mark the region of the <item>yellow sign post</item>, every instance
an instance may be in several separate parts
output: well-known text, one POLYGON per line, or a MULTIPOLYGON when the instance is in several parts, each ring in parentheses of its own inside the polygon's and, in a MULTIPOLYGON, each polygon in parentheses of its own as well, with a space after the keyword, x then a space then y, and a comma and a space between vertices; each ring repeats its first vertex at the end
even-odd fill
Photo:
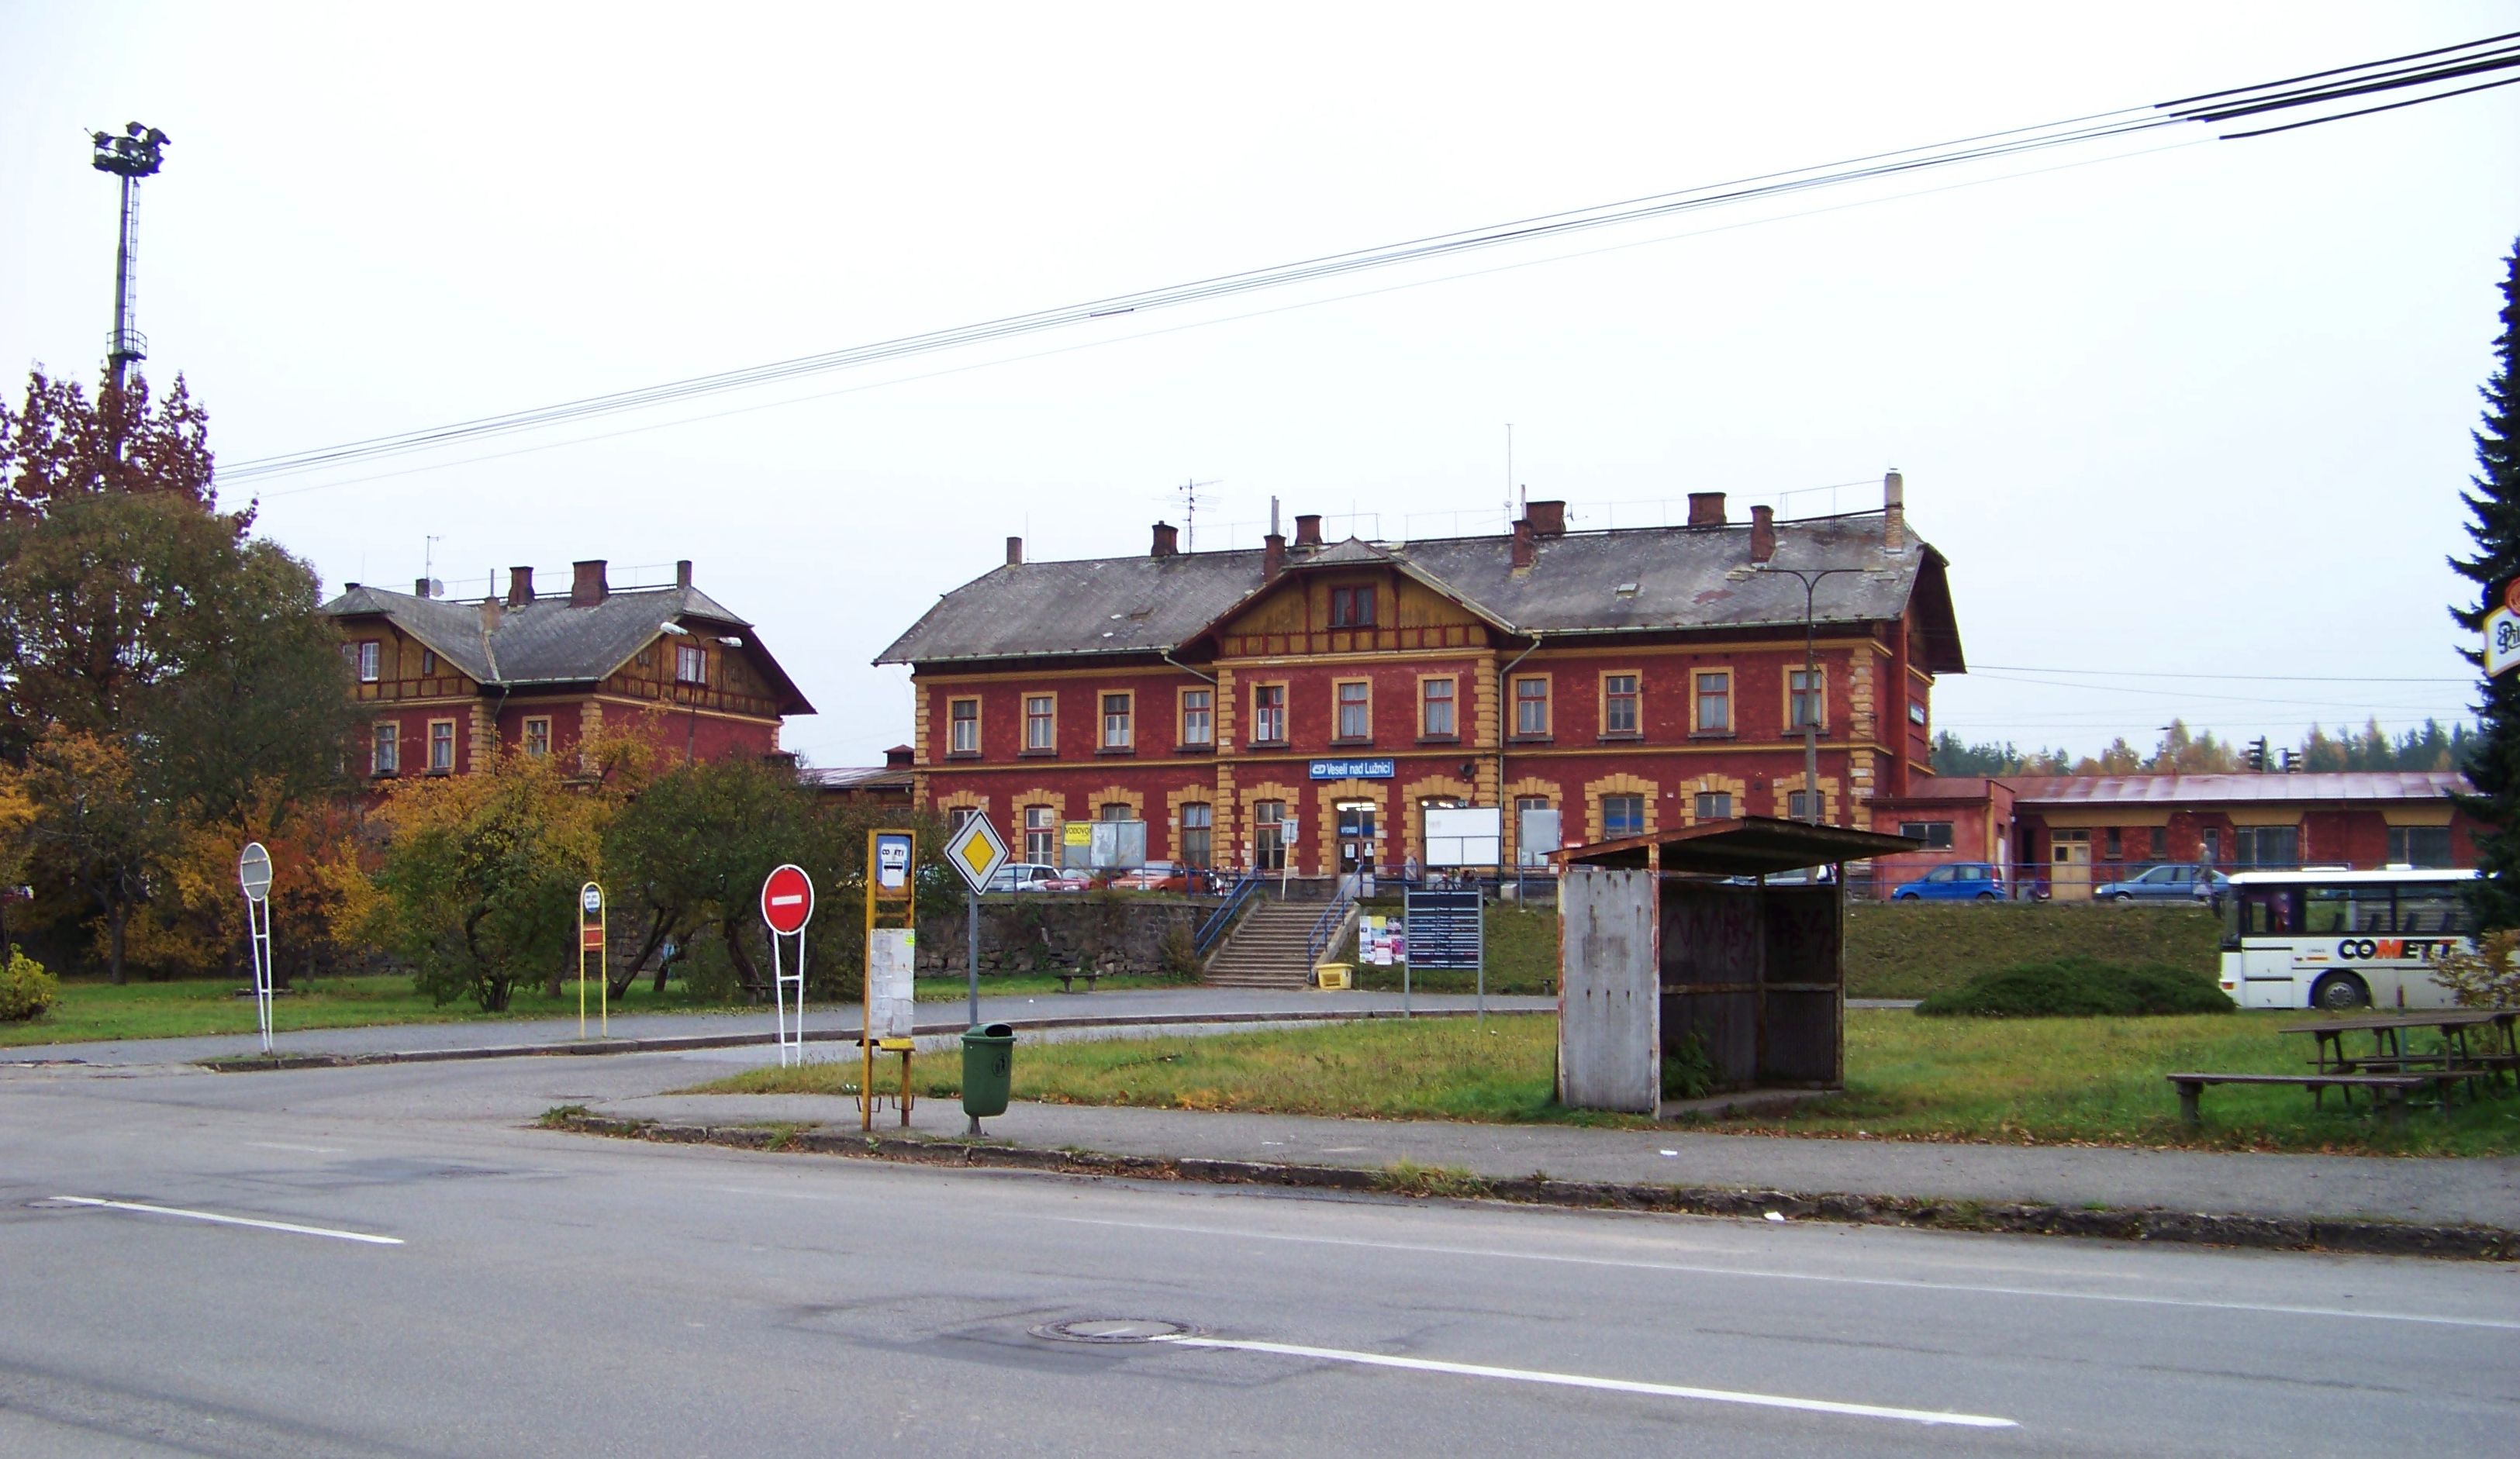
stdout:
POLYGON ((593 958, 598 991, 602 1035, 608 1039, 608 970, 607 964, 608 942, 605 899, 601 886, 591 881, 582 886, 579 901, 578 976, 580 1038, 586 1038, 587 970, 590 954, 593 958))
POLYGON ((916 933, 916 837, 910 830, 870 830, 865 870, 866 906, 866 951, 861 1033, 862 1072, 860 1086, 863 1130, 871 1130, 876 1099, 872 1084, 876 1051, 901 1054, 902 1066, 898 1102, 902 1127, 908 1127, 913 1101, 911 1061, 914 1049, 916 933))

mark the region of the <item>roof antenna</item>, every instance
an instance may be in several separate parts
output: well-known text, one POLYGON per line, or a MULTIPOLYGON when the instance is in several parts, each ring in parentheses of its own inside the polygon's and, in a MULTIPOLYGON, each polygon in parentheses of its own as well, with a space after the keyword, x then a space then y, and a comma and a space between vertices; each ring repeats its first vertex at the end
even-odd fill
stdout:
POLYGON ((1198 489, 1221 484, 1221 478, 1206 481, 1187 480, 1178 490, 1183 500, 1185 529, 1184 534, 1189 552, 1195 552, 1195 508, 1198 489))
POLYGON ((1506 530, 1510 533, 1515 515, 1515 495, 1513 462, 1512 422, 1506 422, 1506 477, 1507 495, 1505 507, 1507 519, 1506 530))
POLYGON ((433 544, 443 538, 434 535, 425 536, 425 557, 423 579, 425 596, 433 599, 444 596, 444 587, 433 575, 433 544))

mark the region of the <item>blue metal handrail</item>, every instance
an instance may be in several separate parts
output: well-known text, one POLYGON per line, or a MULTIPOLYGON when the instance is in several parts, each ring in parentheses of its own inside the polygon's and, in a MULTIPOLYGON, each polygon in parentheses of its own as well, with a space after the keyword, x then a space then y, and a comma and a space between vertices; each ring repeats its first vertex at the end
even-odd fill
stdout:
POLYGON ((1307 944, 1308 960, 1318 963, 1328 941, 1343 926, 1346 913, 1355 901, 1357 883, 1353 877, 1341 876, 1336 885, 1337 889, 1325 912, 1316 921, 1308 935, 1307 944))
POLYGON ((1259 872, 1245 869, 1226 891, 1224 902, 1201 923, 1194 937, 1194 951, 1203 956, 1231 926, 1243 904, 1256 893, 1263 880, 1259 872))

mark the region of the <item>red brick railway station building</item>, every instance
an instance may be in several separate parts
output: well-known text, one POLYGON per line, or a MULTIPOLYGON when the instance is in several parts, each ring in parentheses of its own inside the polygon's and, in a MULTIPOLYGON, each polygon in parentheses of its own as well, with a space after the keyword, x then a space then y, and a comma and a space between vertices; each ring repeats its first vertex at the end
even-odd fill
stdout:
MULTIPOLYGON (((985 810, 1028 860, 1058 862, 1063 825, 1078 818, 1144 820, 1149 858, 1316 875, 1421 862, 1424 809, 1459 804, 1560 811, 1566 842, 1594 841, 1740 815, 1800 816, 1816 793, 1824 821, 1862 827, 1897 821, 1912 781, 1926 775, 1935 679, 1965 668, 1942 555, 1910 532, 1895 472, 1879 511, 1778 522, 1765 507, 1734 522, 1718 493, 1692 494, 1688 526, 1567 532, 1562 503, 1532 503, 1510 534, 1406 542, 1324 541, 1316 515, 1257 550, 1180 553, 1173 528, 1159 523, 1144 555, 1030 563, 1012 538, 1006 563, 944 597, 877 660, 913 670, 915 803, 939 812, 985 810), (1805 673, 1806 590, 1780 568, 1825 568, 1810 603, 1818 667, 1805 673), (1818 784, 1805 784, 1803 723, 1818 723, 1818 784)), ((1508 813, 1505 858, 1522 858, 1508 813)))

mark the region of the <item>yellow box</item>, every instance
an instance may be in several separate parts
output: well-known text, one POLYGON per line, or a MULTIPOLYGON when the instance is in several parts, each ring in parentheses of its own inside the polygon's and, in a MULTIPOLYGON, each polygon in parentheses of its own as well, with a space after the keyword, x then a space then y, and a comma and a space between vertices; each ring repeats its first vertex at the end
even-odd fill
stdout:
POLYGON ((1328 963, 1317 967, 1315 974, 1316 987, 1322 991, 1344 991, 1352 988, 1351 976, 1354 965, 1342 963, 1328 963))

